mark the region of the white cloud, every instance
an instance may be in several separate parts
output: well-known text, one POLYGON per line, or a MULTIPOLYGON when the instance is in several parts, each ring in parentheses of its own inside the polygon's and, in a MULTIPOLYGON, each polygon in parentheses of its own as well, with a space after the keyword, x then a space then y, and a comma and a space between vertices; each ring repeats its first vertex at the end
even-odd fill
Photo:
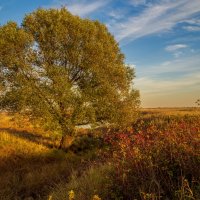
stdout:
POLYGON ((189 19, 196 13, 200 12, 200 0, 194 0, 190 1, 186 0, 175 0, 177 1, 169 0, 163 0, 158 3, 152 4, 147 6, 142 13, 137 16, 132 16, 120 23, 116 23, 111 26, 111 30, 116 36, 117 40, 120 41, 128 40, 128 41, 137 39, 138 38, 152 34, 156 34, 168 31, 175 27, 179 23, 189 19))
POLYGON ((183 49, 189 47, 185 44, 173 44, 175 45, 170 45, 165 48, 166 51, 172 52, 176 51, 180 49, 183 49))
POLYGON ((200 31, 200 19, 198 18, 195 18, 191 19, 183 21, 184 22, 188 24, 189 25, 183 26, 183 30, 184 28, 185 30, 194 32, 195 31, 200 31))
POLYGON ((177 51, 173 53, 173 56, 176 58, 178 58, 185 53, 181 52, 183 51, 177 51))
POLYGON ((65 7, 71 12, 76 15, 78 15, 82 17, 84 17, 92 13, 106 5, 109 1, 103 0, 99 1, 89 0, 84 0, 80 2, 81 1, 75 0, 54 0, 53 4, 49 7, 54 7, 58 8, 63 6, 65 7))
POLYGON ((184 26, 183 28, 188 31, 200 31, 200 26, 184 26))
POLYGON ((108 15, 112 18, 118 20, 123 18, 124 16, 123 11, 121 10, 112 10, 108 15))
POLYGON ((1 7, 0 5, 0 12, 3 8, 2 5, 1 7))
POLYGON ((95 2, 91 2, 83 3, 84 2, 78 3, 72 3, 71 5, 67 6, 68 10, 74 14, 81 16, 86 16, 91 13, 101 8, 106 5, 106 1, 93 1, 95 2))
POLYGON ((183 54, 183 52, 181 50, 185 49, 189 46, 185 44, 175 44, 173 45, 169 45, 164 49, 167 51, 173 53, 174 57, 177 58, 183 54))
POLYGON ((192 19, 184 20, 183 22, 193 25, 200 25, 200 19, 196 18, 194 18, 192 19))

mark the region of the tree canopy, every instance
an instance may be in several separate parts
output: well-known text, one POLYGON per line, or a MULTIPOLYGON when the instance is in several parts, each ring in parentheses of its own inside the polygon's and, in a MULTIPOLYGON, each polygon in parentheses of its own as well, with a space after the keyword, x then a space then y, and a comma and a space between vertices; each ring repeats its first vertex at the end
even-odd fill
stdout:
POLYGON ((118 44, 105 26, 99 22, 81 18, 73 15, 64 8, 61 9, 39 9, 32 13, 25 16, 21 26, 14 22, 10 22, 0 27, 0 107, 6 110, 24 113, 32 118, 40 119, 43 125, 47 125, 53 129, 59 130, 64 134, 72 135, 74 131, 75 126, 79 124, 100 122, 112 124, 118 126, 125 126, 134 120, 136 115, 139 104, 139 92, 133 89, 134 70, 124 64, 124 56, 121 52, 118 44))

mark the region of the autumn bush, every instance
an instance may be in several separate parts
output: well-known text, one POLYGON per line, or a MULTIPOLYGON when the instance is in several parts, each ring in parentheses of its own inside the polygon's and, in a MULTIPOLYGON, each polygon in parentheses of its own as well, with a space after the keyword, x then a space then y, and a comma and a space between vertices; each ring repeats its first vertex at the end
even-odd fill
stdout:
POLYGON ((131 130, 106 136, 106 142, 112 145, 108 152, 112 151, 112 163, 115 169, 113 179, 115 179, 116 187, 122 199, 186 199, 198 199, 200 196, 200 173, 199 169, 200 159, 200 148, 199 144, 200 124, 199 116, 171 117, 163 116, 159 118, 151 118, 143 120, 139 120, 131 130))

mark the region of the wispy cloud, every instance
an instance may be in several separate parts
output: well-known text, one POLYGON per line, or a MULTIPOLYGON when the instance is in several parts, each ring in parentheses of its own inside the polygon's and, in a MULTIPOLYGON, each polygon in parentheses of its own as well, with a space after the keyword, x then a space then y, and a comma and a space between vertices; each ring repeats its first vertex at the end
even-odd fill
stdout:
POLYGON ((0 5, 0 12, 3 8, 2 5, 1 7, 0 5))
POLYGON ((73 3, 69 5, 68 5, 67 9, 68 8, 70 12, 73 12, 71 13, 84 17, 82 16, 86 16, 91 13, 92 13, 97 10, 101 8, 106 5, 107 2, 105 1, 96 1, 92 2, 84 2, 86 3, 82 2, 81 3, 79 2, 73 3))
POLYGON ((91 0, 84 0, 80 2, 81 1, 75 0, 54 0, 53 4, 49 6, 52 7, 58 7, 58 8, 63 6, 67 8, 70 12, 76 15, 78 15, 82 17, 85 17, 99 9, 105 6, 109 1, 103 0, 99 1, 91 0))
POLYGON ((184 26, 183 28, 188 31, 200 31, 200 26, 184 26))
POLYGON ((169 45, 164 49, 167 51, 173 54, 174 56, 174 57, 178 58, 179 56, 183 54, 183 52, 181 50, 185 49, 189 46, 185 44, 175 44, 173 45, 169 45))
POLYGON ((124 16, 123 10, 119 9, 121 10, 113 10, 110 12, 109 12, 108 16, 116 20, 122 19, 124 16))
POLYGON ((182 49, 189 47, 185 44, 175 44, 173 45, 169 45, 164 49, 167 51, 172 52, 182 49))
POLYGON ((190 1, 186 0, 179 0, 175 1, 171 0, 163 0, 158 3, 151 4, 146 7, 142 13, 137 16, 130 16, 127 20, 120 23, 113 24, 111 31, 115 34, 118 41, 130 40, 134 40, 141 37, 152 34, 157 34, 163 32, 169 31, 179 23, 189 19, 196 13, 200 12, 200 0, 194 0, 190 1))
POLYGON ((184 22, 192 25, 200 25, 200 19, 196 18, 194 18, 192 19, 184 20, 184 22))
POLYGON ((200 31, 200 19, 199 18, 195 18, 193 19, 185 20, 184 22, 188 24, 185 26, 183 26, 183 30, 184 28, 185 30, 194 32, 195 31, 200 31))

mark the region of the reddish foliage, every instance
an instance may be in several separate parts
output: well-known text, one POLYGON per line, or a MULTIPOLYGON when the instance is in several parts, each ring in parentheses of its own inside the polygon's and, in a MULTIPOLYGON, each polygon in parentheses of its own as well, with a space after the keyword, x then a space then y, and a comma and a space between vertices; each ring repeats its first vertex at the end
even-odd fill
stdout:
POLYGON ((138 121, 138 124, 133 125, 133 130, 129 131, 110 134, 105 137, 105 140, 110 146, 109 152, 112 152, 112 160, 116 170, 116 180, 120 185, 122 182, 122 190, 123 196, 129 199, 134 195, 141 198, 141 193, 150 193, 159 196, 164 196, 168 198, 175 198, 175 191, 179 190, 182 178, 183 177, 187 179, 191 187, 194 191, 194 197, 199 195, 196 188, 200 186, 200 174, 199 168, 200 160, 200 140, 199 136, 200 132, 200 122, 199 117, 186 117, 188 116, 180 118, 176 117, 168 118, 164 117, 161 119, 147 119, 147 121, 138 121))

